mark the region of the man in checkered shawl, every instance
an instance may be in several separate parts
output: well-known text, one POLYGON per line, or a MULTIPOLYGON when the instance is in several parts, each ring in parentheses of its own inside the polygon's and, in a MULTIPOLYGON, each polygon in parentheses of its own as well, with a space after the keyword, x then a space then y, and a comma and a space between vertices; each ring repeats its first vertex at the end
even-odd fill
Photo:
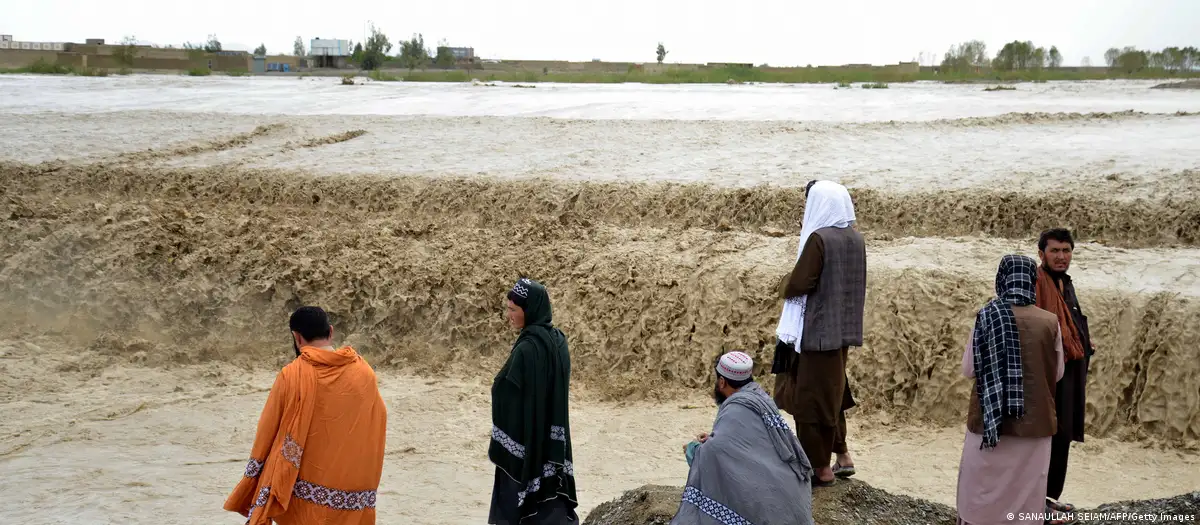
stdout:
POLYGON ((973 332, 962 357, 962 373, 976 382, 968 409, 967 426, 959 472, 957 502, 959 522, 975 525, 1014 523, 1039 524, 1042 520, 1029 521, 1012 520, 1013 513, 1028 517, 1044 511, 1048 464, 1052 437, 1056 432, 1055 385, 1063 373, 1063 348, 1057 316, 1035 306, 1036 263, 1030 257, 1007 254, 1000 262, 995 281, 996 296, 977 313, 973 332))

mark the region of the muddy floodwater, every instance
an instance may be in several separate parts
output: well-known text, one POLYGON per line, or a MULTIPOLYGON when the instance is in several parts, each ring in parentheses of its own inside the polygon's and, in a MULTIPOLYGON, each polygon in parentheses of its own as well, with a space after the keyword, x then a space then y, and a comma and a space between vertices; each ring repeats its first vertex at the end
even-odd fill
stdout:
POLYGON ((0 523, 242 523, 220 506, 241 475, 267 389, 292 350, 285 342, 287 314, 298 304, 319 304, 332 313, 337 333, 377 369, 389 414, 387 454, 377 513, 381 524, 477 524, 486 520, 493 469, 486 457, 490 413, 488 389, 514 338, 501 318, 503 292, 521 274, 546 282, 572 353, 572 427, 581 516, 625 491, 645 484, 682 485, 688 471, 679 447, 712 422, 710 362, 721 352, 739 348, 756 358, 758 378, 770 388, 777 282, 793 265, 806 181, 824 177, 849 185, 869 254, 864 347, 852 350, 848 374, 859 408, 850 413, 849 441, 861 480, 892 492, 953 505, 970 383, 960 372, 961 355, 977 308, 990 298, 996 263, 1004 253, 1036 254, 1036 235, 1047 227, 1069 227, 1078 241, 1071 269, 1096 345, 1087 393, 1087 441, 1073 446, 1064 499, 1081 507, 1200 491, 1200 196, 1200 91, 1150 89, 1156 81, 1023 83, 1014 91, 984 92, 985 85, 894 84, 884 91, 815 85, 482 85, 371 82, 342 87, 338 78, 137 76, 96 78, 0 75, 0 318, 7 320, 0 344, 0 523))

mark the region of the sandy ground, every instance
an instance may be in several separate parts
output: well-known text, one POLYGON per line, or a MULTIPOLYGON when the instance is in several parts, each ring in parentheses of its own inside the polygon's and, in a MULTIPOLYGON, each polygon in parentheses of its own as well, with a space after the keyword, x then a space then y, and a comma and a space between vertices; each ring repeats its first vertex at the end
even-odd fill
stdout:
MULTIPOLYGON (((220 363, 166 369, 106 364, 97 355, 48 340, 0 341, 0 411, 6 414, 6 432, 0 439, 0 492, 0 514, 8 522, 32 524, 71 523, 239 523, 238 517, 219 508, 242 473, 257 419, 274 375, 265 371, 248 371, 220 363)), ((486 369, 471 377, 427 378, 387 370, 380 374, 381 390, 389 408, 388 449, 378 510, 381 523, 474 524, 485 522, 493 472, 485 457, 490 417, 486 369)), ((610 403, 597 401, 591 391, 576 388, 573 394, 572 426, 582 512, 629 489, 646 483, 679 485, 688 471, 679 448, 694 434, 709 428, 716 408, 700 394, 663 402, 610 403)), ((962 428, 928 429, 891 422, 886 418, 851 417, 849 433, 861 479, 877 487, 953 505, 962 428)), ((1200 456, 1096 438, 1074 448, 1065 499, 1084 507, 1123 499, 1160 497, 1200 489, 1200 456)))

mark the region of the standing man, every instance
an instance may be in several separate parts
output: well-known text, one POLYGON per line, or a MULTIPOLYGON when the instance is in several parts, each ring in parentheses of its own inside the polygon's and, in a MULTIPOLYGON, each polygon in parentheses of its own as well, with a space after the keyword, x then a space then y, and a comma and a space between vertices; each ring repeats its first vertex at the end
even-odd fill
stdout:
POLYGON ((1094 353, 1086 317, 1081 310, 1071 277, 1066 273, 1069 269, 1074 247, 1073 237, 1067 229, 1056 228, 1042 232, 1038 242, 1038 249, 1041 265, 1039 269, 1036 290, 1036 306, 1057 315, 1062 331, 1063 354, 1065 363, 1063 375, 1056 388, 1057 431, 1052 440, 1047 491, 1047 509, 1066 514, 1075 510, 1074 505, 1058 502, 1064 487, 1071 441, 1084 442, 1087 373, 1090 358, 1094 353))
POLYGON ((488 523, 495 525, 565 525, 578 523, 576 512, 577 502, 572 458, 568 400, 569 396, 570 360, 566 336, 553 325, 551 305, 546 287, 535 281, 522 277, 507 294, 507 319, 519 334, 507 361, 494 380, 492 388, 492 428, 488 456, 496 467, 494 485, 488 523))
POLYGON ((771 372, 777 376, 774 398, 779 408, 793 415, 799 440, 815 472, 813 486, 827 486, 834 483, 835 473, 830 466, 831 454, 839 452, 839 467, 850 467, 844 444, 846 431, 846 364, 849 346, 862 346, 866 277, 866 256, 864 239, 853 227, 855 215, 851 198, 845 186, 829 181, 817 181, 808 187, 798 255, 794 270, 783 280, 781 293, 784 303, 776 333, 778 340, 771 372))
POLYGON ((1054 399, 1055 382, 1063 375, 1062 349, 1059 324, 1055 315, 1034 306, 1037 263, 1030 257, 1006 254, 1001 260, 995 278, 995 297, 976 313, 975 323, 962 357, 962 373, 973 380, 960 465, 956 501, 959 525, 1061 525, 1067 521, 1057 514, 1048 519, 1038 519, 1045 506, 1044 497, 1052 437, 1056 430, 1054 399))
POLYGON ((259 419, 250 459, 239 483, 224 504, 224 509, 248 516, 248 525, 282 524, 374 525, 377 490, 383 469, 387 415, 372 368, 350 346, 333 347, 333 329, 321 307, 306 306, 294 311, 289 322, 297 358, 279 372, 259 419))

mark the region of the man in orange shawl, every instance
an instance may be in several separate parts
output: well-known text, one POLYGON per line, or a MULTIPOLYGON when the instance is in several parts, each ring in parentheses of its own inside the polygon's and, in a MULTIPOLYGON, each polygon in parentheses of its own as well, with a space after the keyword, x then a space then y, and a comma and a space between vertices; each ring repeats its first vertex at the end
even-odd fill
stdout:
POLYGON ((350 347, 333 348, 333 330, 323 309, 306 305, 292 313, 290 324, 297 358, 278 373, 258 423, 256 436, 244 475, 223 507, 248 517, 247 524, 310 524, 355 525, 374 524, 377 490, 383 468, 387 414, 372 368, 350 347))
POLYGON ((1075 511, 1072 505, 1059 502, 1065 482, 1070 445, 1072 441, 1084 442, 1085 393, 1089 361, 1094 349, 1090 337, 1086 316, 1081 310, 1071 277, 1066 273, 1069 269, 1074 247, 1073 237, 1067 229, 1050 229, 1041 234, 1038 243, 1039 256, 1041 260, 1036 285, 1036 306, 1057 316, 1060 324, 1064 359, 1064 374, 1057 384, 1055 397, 1057 421, 1057 430, 1052 440, 1047 489, 1047 512, 1069 513, 1075 511))

